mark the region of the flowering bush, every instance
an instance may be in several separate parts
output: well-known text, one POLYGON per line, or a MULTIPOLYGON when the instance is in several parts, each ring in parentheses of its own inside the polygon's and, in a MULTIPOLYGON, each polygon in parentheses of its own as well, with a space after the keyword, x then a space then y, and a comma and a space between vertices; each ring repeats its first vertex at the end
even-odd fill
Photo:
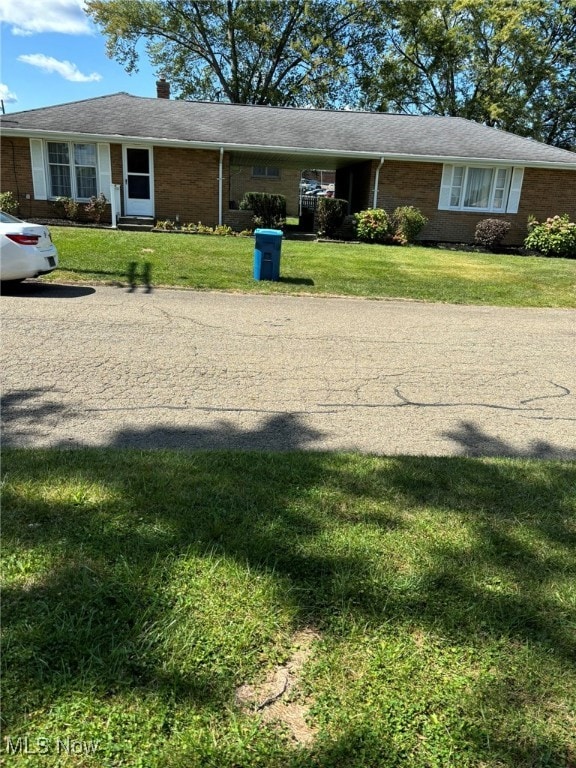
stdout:
POLYGON ((155 224, 155 229, 165 231, 172 231, 176 229, 176 222, 169 219, 164 220, 157 220, 155 224))
POLYGON ((97 196, 92 196, 89 201, 84 207, 86 213, 95 223, 99 224, 106 209, 107 201, 103 193, 101 193, 97 196))
POLYGON ((80 211, 80 204, 71 197, 62 196, 56 198, 53 204, 58 217, 63 217, 71 221, 75 221, 78 219, 80 211))
POLYGON ((528 226, 529 233, 524 243, 527 249, 534 250, 547 256, 560 256, 572 258, 576 258, 576 223, 570 222, 568 214, 560 216, 549 217, 545 222, 540 223, 532 217, 529 219, 528 226))
POLYGON ((0 211, 4 211, 5 213, 12 214, 16 213, 18 209, 18 202, 15 195, 10 191, 0 193, 0 211))
POLYGON ((390 220, 385 210, 381 209, 368 209, 355 214, 357 236, 361 241, 373 243, 382 243, 389 240, 391 233, 390 220))

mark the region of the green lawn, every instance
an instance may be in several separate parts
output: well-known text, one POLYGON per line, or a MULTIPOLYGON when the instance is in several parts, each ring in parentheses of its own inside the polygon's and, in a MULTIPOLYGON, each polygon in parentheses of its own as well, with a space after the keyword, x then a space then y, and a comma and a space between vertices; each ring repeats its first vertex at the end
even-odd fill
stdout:
POLYGON ((179 286, 200 290, 222 290, 388 297, 455 303, 548 307, 576 307, 576 260, 482 254, 420 247, 404 247, 308 242, 285 240, 282 246, 280 282, 254 281, 252 275, 254 241, 250 238, 229 238, 212 236, 121 232, 111 230, 53 227, 52 234, 61 255, 61 268, 46 279, 56 281, 66 280, 125 284, 134 269, 140 282, 148 270, 152 286, 179 286))
MULTIPOLYGON (((526 460, 355 456, 334 454, 4 449, 2 516, 2 763, 37 767, 130 768, 575 768, 576 756, 576 463, 526 460)), ((253 240, 52 227, 62 269, 44 279, 127 284, 131 274, 156 286, 179 286, 194 289, 396 297, 445 302, 521 306, 576 307, 576 261, 489 255, 432 249, 284 241, 280 283, 252 281, 253 240)))
POLYGON ((266 768, 567 768, 576 764, 576 492, 576 465, 568 462, 449 458, 379 458, 348 455, 148 452, 105 450, 5 450, 3 461, 3 745, 12 751, 27 734, 29 750, 39 746, 48 753, 6 758, 6 765, 107 767, 266 768), (262 681, 292 669, 292 684, 278 701, 275 724, 262 681), (252 707, 239 705, 238 687, 253 686, 252 707), (83 740, 95 754, 80 754, 83 740))

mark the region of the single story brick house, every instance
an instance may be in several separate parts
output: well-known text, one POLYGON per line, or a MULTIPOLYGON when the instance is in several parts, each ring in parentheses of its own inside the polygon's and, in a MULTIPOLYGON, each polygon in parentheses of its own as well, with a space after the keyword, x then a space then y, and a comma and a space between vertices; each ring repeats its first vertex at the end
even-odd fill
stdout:
POLYGON ((528 215, 540 218, 567 213, 576 220, 576 154, 460 118, 287 108, 173 100, 167 97, 166 83, 158 82, 158 98, 137 97, 122 93, 0 116, 2 142, 0 189, 17 194, 22 218, 54 215, 51 203, 57 196, 69 196, 81 201, 101 192, 114 203, 107 212, 108 222, 120 215, 216 225, 222 223, 242 228, 237 196, 239 179, 254 190, 283 191, 282 178, 295 185, 303 169, 324 168, 335 169, 335 196, 348 200, 350 214, 374 206, 391 211, 399 205, 415 205, 430 219, 420 238, 429 241, 472 242, 477 221, 501 216, 513 223, 506 242, 517 245, 524 240, 528 215))

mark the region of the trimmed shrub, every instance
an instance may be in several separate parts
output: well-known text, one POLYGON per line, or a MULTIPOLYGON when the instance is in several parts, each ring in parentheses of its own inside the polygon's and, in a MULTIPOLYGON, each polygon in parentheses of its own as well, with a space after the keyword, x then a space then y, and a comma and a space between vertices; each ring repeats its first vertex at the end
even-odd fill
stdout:
POLYGON ((253 216, 252 221, 256 227, 262 227, 280 229, 285 225, 286 215, 286 198, 280 195, 256 192, 246 192, 239 206, 240 210, 249 210, 253 211, 253 216))
POLYGON ((390 240, 391 230, 390 221, 388 215, 384 209, 368 209, 355 214, 357 236, 362 241, 372 243, 384 243, 390 240))
POLYGON ((318 235, 322 237, 334 237, 338 229, 341 225, 346 215, 348 208, 348 201, 343 199, 320 197, 318 201, 316 213, 317 231, 318 235))
POLYGON ((391 220, 395 241, 404 244, 414 243, 421 231, 428 222, 428 220, 419 209, 413 206, 404 206, 396 208, 392 215, 391 220))
POLYGON ((10 214, 14 214, 18 211, 19 205, 15 195, 10 191, 0 193, 0 211, 10 214))
POLYGON ((570 222, 568 214, 560 216, 549 217, 545 222, 539 223, 534 217, 529 218, 528 227, 529 233, 524 242, 525 247, 548 256, 558 256, 576 258, 576 223, 570 222))
POLYGON ((490 250, 494 250, 500 247, 506 235, 511 227, 511 222, 500 219, 489 218, 481 221, 477 224, 475 231, 475 243, 490 250))

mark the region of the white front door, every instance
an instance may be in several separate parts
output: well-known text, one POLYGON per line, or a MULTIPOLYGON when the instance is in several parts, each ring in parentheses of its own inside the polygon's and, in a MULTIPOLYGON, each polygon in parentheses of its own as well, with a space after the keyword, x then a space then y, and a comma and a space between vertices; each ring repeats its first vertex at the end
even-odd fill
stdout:
POLYGON ((153 155, 152 148, 123 146, 124 175, 125 216, 154 216, 153 186, 153 155))

